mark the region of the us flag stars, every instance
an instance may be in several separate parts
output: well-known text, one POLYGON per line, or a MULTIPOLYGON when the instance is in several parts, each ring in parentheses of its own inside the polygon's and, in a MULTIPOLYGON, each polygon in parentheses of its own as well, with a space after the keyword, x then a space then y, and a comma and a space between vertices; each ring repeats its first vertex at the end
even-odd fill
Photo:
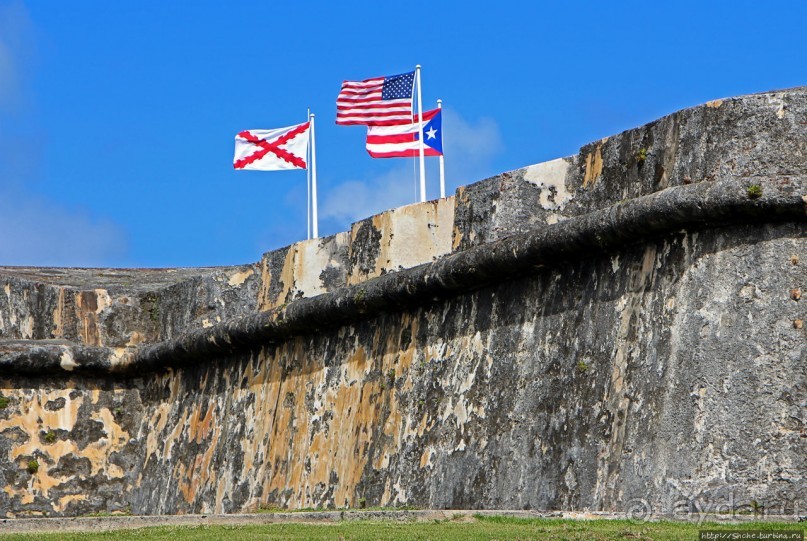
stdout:
POLYGON ((386 100, 391 99, 411 98, 414 84, 415 71, 399 75, 386 77, 383 84, 382 99, 386 100))

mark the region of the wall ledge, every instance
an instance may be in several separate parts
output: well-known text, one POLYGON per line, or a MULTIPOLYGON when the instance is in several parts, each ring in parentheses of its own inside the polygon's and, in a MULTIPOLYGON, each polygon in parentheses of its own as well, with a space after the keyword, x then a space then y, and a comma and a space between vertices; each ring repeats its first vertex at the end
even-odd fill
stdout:
POLYGON ((561 262, 616 250, 623 246, 663 236, 684 229, 699 229, 737 224, 807 221, 807 176, 779 176, 774 178, 759 177, 727 178, 673 187, 618 203, 610 207, 461 251, 415 267, 388 274, 317 296, 299 299, 275 309, 227 320, 208 328, 197 329, 171 340, 142 345, 135 350, 83 346, 63 340, 0 340, 0 373, 45 376, 70 376, 74 374, 113 374, 129 376, 190 364, 198 364, 224 354, 253 349, 301 335, 344 325, 383 313, 409 309, 518 276, 536 272, 561 262), (759 197, 750 197, 748 188, 758 184, 763 190, 759 197))

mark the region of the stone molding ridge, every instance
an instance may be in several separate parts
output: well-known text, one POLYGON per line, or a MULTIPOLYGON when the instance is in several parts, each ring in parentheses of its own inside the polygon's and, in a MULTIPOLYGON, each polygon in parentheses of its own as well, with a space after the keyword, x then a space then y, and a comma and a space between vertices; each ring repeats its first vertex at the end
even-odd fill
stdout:
POLYGON ((807 176, 726 178, 673 187, 617 203, 607 208, 510 236, 439 258, 435 261, 381 276, 312 297, 298 299, 274 309, 230 319, 207 328, 196 329, 171 340, 139 346, 134 352, 102 347, 88 347, 60 340, 18 340, 0 341, 0 373, 37 375, 106 374, 130 375, 198 362, 224 354, 257 348, 295 336, 347 324, 385 312, 409 309, 521 275, 532 273, 564 261, 612 251, 622 246, 687 229, 716 227, 737 224, 807 221, 807 176))

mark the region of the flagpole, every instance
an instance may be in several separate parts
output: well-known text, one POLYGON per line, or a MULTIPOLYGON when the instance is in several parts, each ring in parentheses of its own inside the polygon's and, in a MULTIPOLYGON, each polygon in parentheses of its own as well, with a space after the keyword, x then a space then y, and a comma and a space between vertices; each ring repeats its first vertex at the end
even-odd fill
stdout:
POLYGON ((309 112, 311 147, 311 176, 312 180, 311 184, 312 214, 312 218, 313 238, 318 238, 318 223, 317 200, 317 181, 316 158, 315 129, 315 115, 310 113, 309 112))
POLYGON ((421 66, 416 64, 416 77, 418 100, 418 112, 419 134, 419 147, 420 169, 420 198, 421 202, 426 202, 426 191, 425 168, 423 132, 422 103, 421 72, 421 66))
MULTIPOLYGON (((306 157, 307 163, 306 171, 307 173, 307 239, 311 240, 311 172, 310 159, 311 149, 309 144, 306 157)), ((311 115, 310 108, 308 108, 307 113, 307 118, 309 122, 311 115)))
MULTIPOLYGON (((440 197, 445 199, 445 185, 444 162, 444 156, 442 150, 442 143, 441 146, 441 153, 439 157, 440 186, 440 197)), ((437 103, 438 109, 442 109, 442 100, 438 98, 437 103)), ((440 133, 440 140, 444 143, 443 133, 440 133)), ((444 125, 441 121, 441 131, 444 125)))

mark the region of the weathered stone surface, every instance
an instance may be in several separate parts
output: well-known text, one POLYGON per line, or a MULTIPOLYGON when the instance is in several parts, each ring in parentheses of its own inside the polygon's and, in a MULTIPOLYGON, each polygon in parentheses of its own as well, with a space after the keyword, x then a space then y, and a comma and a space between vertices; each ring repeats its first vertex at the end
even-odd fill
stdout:
POLYGON ((391 505, 622 511, 637 497, 661 513, 681 505, 764 505, 768 512, 796 513, 805 508, 807 460, 807 385, 804 300, 793 292, 807 290, 807 198, 807 91, 798 89, 712 102, 584 147, 579 155, 525 168, 458 190, 456 197, 388 212, 355 224, 350 232, 265 254, 259 265, 214 269, 141 270, 0 269, 0 515, 63 515, 124 510, 139 513, 232 512, 269 504, 289 507, 391 505))
POLYGON ((803 88, 718 100, 674 113, 649 124, 584 146, 578 155, 520 169, 458 189, 457 219, 453 244, 456 251, 544 224, 551 224, 573 216, 578 216, 670 187, 730 177, 738 179, 800 175, 804 173, 807 156, 807 127, 804 123, 807 106, 807 94, 803 88))
POLYGON ((452 244, 454 251, 461 251, 514 234, 530 231, 541 225, 556 223, 567 216, 564 212, 566 205, 574 196, 566 190, 567 177, 576 160, 571 158, 563 158, 506 173, 490 179, 459 188, 457 192, 457 214, 452 244))
POLYGON ((269 310, 284 306, 295 300, 334 291, 344 286, 357 284, 387 273, 397 271, 431 261, 450 252, 454 211, 454 196, 443 199, 389 210, 354 224, 350 232, 340 233, 329 237, 304 241, 264 254, 261 263, 262 287, 259 300, 259 310, 269 310))
POLYGON ((137 385, 143 385, 134 379, 120 385, 111 381, 62 378, 8 379, 0 378, 0 392, 8 402, 0 412, 0 477, 3 487, 0 497, 0 510, 7 516, 72 515, 99 511, 130 511, 131 491, 136 484, 137 468, 131 468, 131 460, 139 455, 137 436, 143 410, 137 385), (37 467, 34 472, 29 465, 35 460, 37 467))
POLYGON ((327 237, 298 242, 293 245, 264 254, 261 265, 262 286, 259 301, 259 310, 267 310, 276 308, 303 297, 311 297, 345 286, 347 282, 349 241, 350 237, 346 232, 327 237))
MULTIPOLYGON (((77 345, 86 355, 78 355, 89 361, 90 347, 105 347, 110 349, 108 363, 123 362, 132 356, 138 346, 144 343, 169 339, 192 329, 208 327, 229 318, 252 313, 256 310, 260 276, 256 264, 237 267, 189 269, 41 269, 5 267, 0 269, 0 342, 7 340, 62 340, 65 346, 77 345)), ((9 357, 0 357, 0 365, 12 363, 9 357)))
POLYGON ((349 258, 350 269, 347 284, 354 285, 375 277, 432 261, 451 252, 452 227, 454 222, 454 196, 442 199, 403 207, 387 211, 353 224, 351 235, 349 258))

